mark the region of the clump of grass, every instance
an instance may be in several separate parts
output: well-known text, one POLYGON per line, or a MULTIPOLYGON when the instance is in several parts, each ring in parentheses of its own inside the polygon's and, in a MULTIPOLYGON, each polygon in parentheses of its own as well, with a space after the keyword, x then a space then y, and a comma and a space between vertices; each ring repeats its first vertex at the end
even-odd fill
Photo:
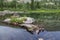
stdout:
POLYGON ((12 18, 11 19, 11 23, 14 23, 12 22, 17 23, 23 23, 24 20, 25 22, 26 18, 27 17, 22 17, 18 18, 14 17, 12 18))

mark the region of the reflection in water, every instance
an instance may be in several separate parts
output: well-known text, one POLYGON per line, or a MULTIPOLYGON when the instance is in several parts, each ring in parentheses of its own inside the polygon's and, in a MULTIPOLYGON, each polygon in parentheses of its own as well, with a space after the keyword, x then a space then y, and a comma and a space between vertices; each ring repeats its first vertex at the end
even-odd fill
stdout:
POLYGON ((23 29, 14 28, 2 26, 0 26, 0 40, 60 40, 60 31, 52 32, 46 32, 48 31, 40 32, 40 34, 39 35, 34 33, 35 34, 30 34, 30 33, 23 29), (42 39, 39 39, 40 38, 42 39))

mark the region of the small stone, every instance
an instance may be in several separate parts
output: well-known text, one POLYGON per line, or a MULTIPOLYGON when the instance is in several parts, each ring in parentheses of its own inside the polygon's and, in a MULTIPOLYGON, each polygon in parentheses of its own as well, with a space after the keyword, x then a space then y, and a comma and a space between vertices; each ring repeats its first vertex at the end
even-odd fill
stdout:
POLYGON ((39 38, 38 40, 45 40, 43 38, 39 38))

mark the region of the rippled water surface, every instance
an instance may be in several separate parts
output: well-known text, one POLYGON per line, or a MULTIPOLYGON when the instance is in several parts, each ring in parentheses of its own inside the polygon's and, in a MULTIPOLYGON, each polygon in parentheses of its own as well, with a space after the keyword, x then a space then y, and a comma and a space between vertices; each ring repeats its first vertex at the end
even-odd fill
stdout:
POLYGON ((60 40, 60 31, 54 31, 50 32, 44 31, 45 32, 40 32, 40 34, 38 35, 34 33, 33 35, 26 31, 26 30, 18 28, 13 28, 6 26, 0 26, 0 40, 39 40, 41 38, 45 40, 60 40))

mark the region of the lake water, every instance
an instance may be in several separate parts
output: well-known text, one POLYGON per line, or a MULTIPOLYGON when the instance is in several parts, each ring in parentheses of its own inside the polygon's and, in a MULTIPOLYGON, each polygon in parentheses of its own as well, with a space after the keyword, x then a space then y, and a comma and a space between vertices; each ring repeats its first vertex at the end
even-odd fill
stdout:
POLYGON ((45 40, 60 40, 60 31, 48 31, 40 32, 40 34, 38 35, 34 33, 35 34, 30 34, 30 33, 23 29, 18 28, 14 28, 6 26, 0 26, 0 40, 40 40, 40 38, 44 39, 45 40))

